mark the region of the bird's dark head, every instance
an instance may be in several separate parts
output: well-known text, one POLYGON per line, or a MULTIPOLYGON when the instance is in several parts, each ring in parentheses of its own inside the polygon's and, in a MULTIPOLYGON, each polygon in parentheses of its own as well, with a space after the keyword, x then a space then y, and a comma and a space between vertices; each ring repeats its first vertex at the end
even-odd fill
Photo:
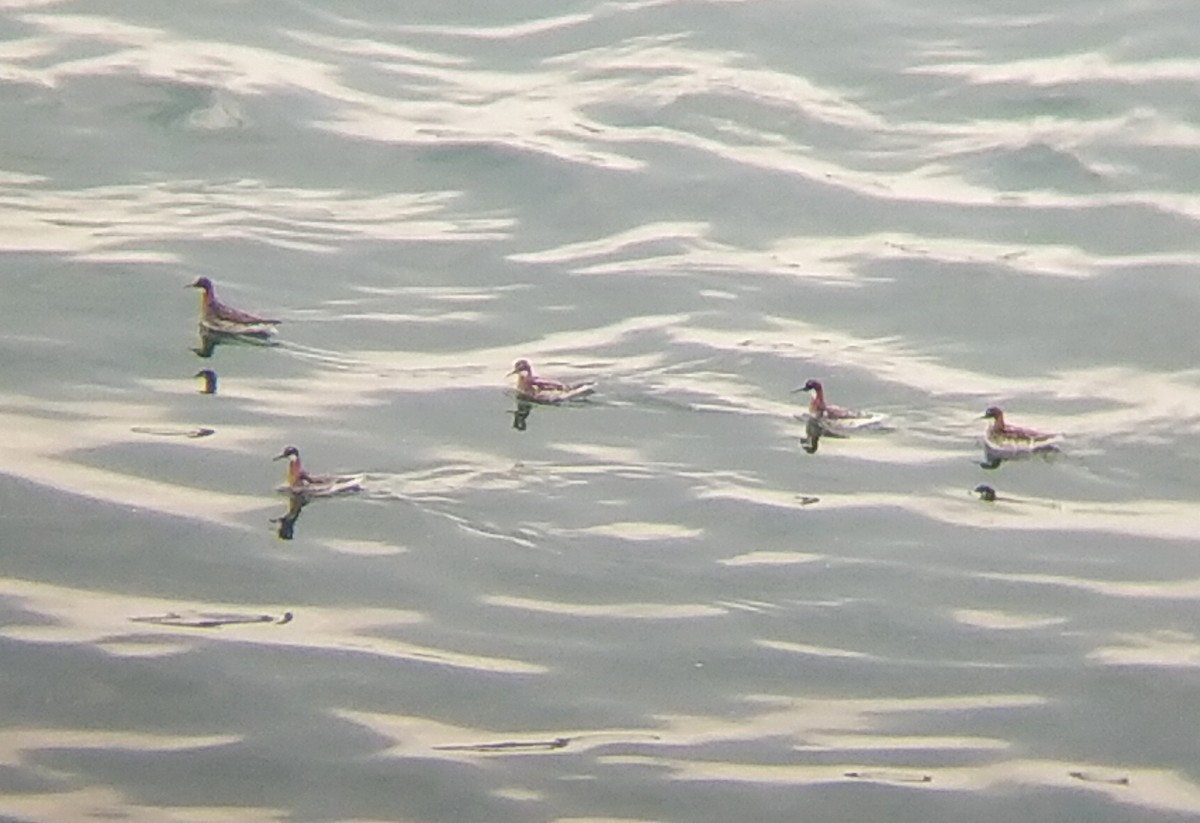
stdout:
POLYGON ((981 416, 981 419, 986 419, 1001 420, 1003 417, 1003 412, 998 406, 989 406, 981 416))
POLYGON ((980 495, 980 499, 988 502, 992 502, 996 500, 996 491, 991 486, 984 484, 980 484, 974 490, 974 492, 980 495))
POLYGON ((206 292, 211 292, 213 288, 213 285, 210 279, 206 277, 199 277, 187 286, 191 288, 198 288, 202 289, 206 292))
POLYGON ((822 391, 822 384, 817 380, 813 379, 809 379, 801 386, 793 390, 795 392, 822 391))
POLYGON ((532 374, 532 368, 530 362, 525 359, 519 359, 514 362, 512 370, 508 374, 510 376, 514 374, 532 374))
POLYGON ((288 458, 299 458, 299 450, 294 446, 289 445, 284 448, 282 452, 273 459, 276 460, 288 458))
POLYGON ((209 394, 215 393, 217 382, 217 374, 211 369, 202 369, 193 376, 196 378, 203 378, 205 382, 205 387, 202 391, 209 394))

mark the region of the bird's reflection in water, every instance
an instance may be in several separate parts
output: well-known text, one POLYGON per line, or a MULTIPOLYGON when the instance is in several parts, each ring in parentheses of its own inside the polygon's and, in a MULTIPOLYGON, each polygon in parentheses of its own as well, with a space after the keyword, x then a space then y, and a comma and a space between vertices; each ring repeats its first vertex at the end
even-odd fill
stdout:
POLYGON ((516 402, 516 407, 511 413, 513 417, 512 427, 519 431, 525 431, 527 427, 527 420, 533 407, 533 403, 526 399, 518 398, 516 402))
POLYGON ((215 331, 202 325, 198 329, 198 345, 192 349, 197 356, 207 359, 212 357, 217 346, 228 344, 247 345, 265 347, 277 347, 279 343, 271 339, 267 335, 255 333, 240 333, 215 331))
POLYGON ((844 439, 848 437, 846 433, 822 417, 807 415, 805 419, 805 435, 801 442, 804 451, 809 454, 816 453, 820 440, 825 437, 837 439, 844 439))
POLYGON ((284 515, 278 518, 273 518, 270 522, 277 525, 277 535, 281 540, 293 540, 295 524, 303 509, 312 498, 300 493, 293 492, 289 494, 288 509, 284 515))
POLYGON ((191 350, 200 357, 206 359, 211 358, 217 345, 221 342, 220 336, 212 333, 201 327, 199 331, 199 344, 191 350))
POLYGON ((805 428, 805 436, 801 442, 802 447, 806 453, 813 454, 817 452, 820 439, 824 434, 825 430, 819 419, 810 416, 806 419, 805 428))
POLYGON ((217 394, 217 374, 211 369, 202 369, 193 376, 196 378, 203 378, 205 382, 203 387, 200 391, 205 394, 217 394))
POLYGON ((1049 461, 1062 454, 1061 450, 1055 445, 1043 445, 1029 450, 1002 450, 994 448, 985 443, 983 449, 983 459, 979 464, 983 469, 993 470, 998 468, 1005 462, 1031 459, 1036 457, 1049 461))

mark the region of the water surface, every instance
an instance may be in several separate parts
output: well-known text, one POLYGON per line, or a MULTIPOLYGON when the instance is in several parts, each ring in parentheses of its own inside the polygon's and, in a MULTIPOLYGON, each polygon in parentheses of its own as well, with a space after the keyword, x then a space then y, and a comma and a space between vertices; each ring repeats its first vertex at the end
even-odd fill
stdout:
POLYGON ((1189 722, 1200 694, 1197 307, 1197 14, 1176 4, 936 4, 647 1, 506 6, 235 3, 189 6, 12 1, 0 26, 0 252, 0 781, 5 819, 526 821, 613 820, 1153 820, 1200 815, 1200 754, 1189 722), (199 340, 192 280, 203 274, 230 304, 283 318, 276 346, 199 340), (995 403, 1017 423, 1066 434, 1061 454, 983 467, 981 412, 995 403), (831 401, 887 414, 887 427, 803 448, 805 379, 823 379, 831 401), (313 471, 365 471, 364 492, 290 509, 274 454, 295 443, 313 471), (519 407, 503 377, 518 356, 553 378, 599 381, 598 395, 573 407, 519 407), (1001 494, 989 505, 970 493, 982 482, 1001 494), (201 368, 217 374, 217 392, 202 394, 201 368))

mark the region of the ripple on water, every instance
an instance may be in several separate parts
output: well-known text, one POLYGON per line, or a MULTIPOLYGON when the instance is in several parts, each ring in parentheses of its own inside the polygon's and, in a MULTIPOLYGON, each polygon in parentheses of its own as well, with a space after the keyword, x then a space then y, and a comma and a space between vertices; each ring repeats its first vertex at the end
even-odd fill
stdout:
POLYGON ((501 595, 491 595, 483 598, 483 602, 489 605, 532 612, 593 619, 634 620, 684 620, 719 616, 727 614, 726 609, 706 604, 626 603, 589 604, 556 602, 501 595))
POLYGON ((1118 635, 1107 645, 1096 649, 1089 653, 1088 658, 1112 666, 1154 667, 1196 669, 1200 666, 1200 637, 1193 633, 1170 630, 1163 630, 1149 633, 1123 633, 1118 635))
POLYGON ((956 621, 968 626, 1003 631, 1017 631, 1043 628, 1068 622, 1066 617, 1025 614, 1003 611, 995 611, 976 609, 958 609, 953 612, 953 616, 956 621))
POLYGON ((762 551, 754 551, 722 559, 718 562, 722 565, 734 567, 751 566, 772 566, 804 564, 823 561, 827 559, 826 555, 800 552, 762 551))

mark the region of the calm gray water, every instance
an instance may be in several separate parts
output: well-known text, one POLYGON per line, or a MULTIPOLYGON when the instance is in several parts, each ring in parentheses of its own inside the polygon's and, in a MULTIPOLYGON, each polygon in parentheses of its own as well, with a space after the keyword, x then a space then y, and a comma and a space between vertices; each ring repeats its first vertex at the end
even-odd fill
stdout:
POLYGON ((680 821, 1122 821, 1200 818, 1200 478, 1200 278, 1200 5, 1172 2, 845 2, 629 0, 492 4, 8 0, 0 17, 0 813, 4 821, 680 821), (205 275, 228 303, 283 318, 277 345, 199 345, 194 278, 205 275), (1065 434, 1061 454, 983 467, 981 411, 994 403, 1018 423, 1065 434), (831 401, 887 414, 887 427, 803 448, 804 379, 823 379, 831 401), (276 453, 295 443, 313 470, 367 472, 364 491, 289 512, 276 453), (520 356, 549 376, 600 383, 590 402, 518 412, 505 372, 520 356), (218 392, 202 394, 201 368, 218 374, 218 392), (970 493, 982 482, 1002 496, 989 505, 970 493))

